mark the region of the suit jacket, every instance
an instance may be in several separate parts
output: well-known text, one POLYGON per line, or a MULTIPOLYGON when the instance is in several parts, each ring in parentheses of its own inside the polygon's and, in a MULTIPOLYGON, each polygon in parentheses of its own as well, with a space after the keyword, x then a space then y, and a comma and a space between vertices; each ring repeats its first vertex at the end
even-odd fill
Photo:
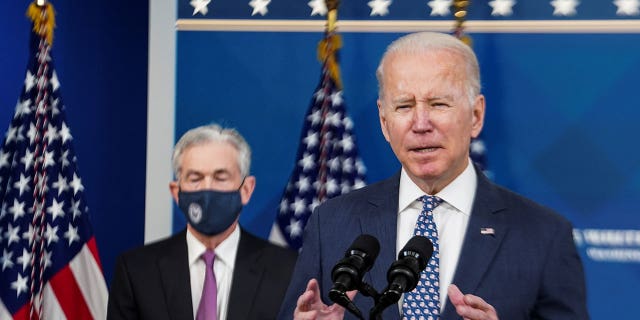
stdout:
MULTIPOLYGON (((170 238, 138 248, 123 254, 118 258, 109 296, 107 319, 140 319, 159 320, 168 319, 185 320, 194 319, 192 304, 186 237, 186 229, 170 238)), ((288 284, 296 258, 296 253, 276 246, 241 230, 229 300, 228 319, 275 319, 288 284)))
MULTIPOLYGON (((569 222, 549 209, 492 183, 483 174, 478 174, 478 185, 468 226, 453 281, 463 292, 479 296, 495 307, 500 318, 509 320, 526 319, 588 319, 583 268, 573 241, 572 228, 569 222), (494 228, 494 235, 482 235, 480 228, 494 228)), ((380 292, 388 285, 386 274, 389 267, 395 259, 399 180, 399 172, 394 177, 327 201, 312 214, 305 230, 304 244, 278 319, 291 319, 299 295, 303 293, 309 279, 315 278, 319 280, 323 301, 327 304, 332 304, 327 295, 332 286, 331 272, 333 267, 344 255, 345 251, 359 234, 371 234, 380 241, 380 253, 371 270, 362 279, 380 292)), ((366 318, 374 304, 372 298, 358 294, 353 301, 366 318)), ((460 319, 451 303, 447 301, 441 320, 460 319)), ((384 310, 382 319, 400 319, 398 308, 395 304, 384 310)), ((354 319, 347 311, 345 318, 354 319)))

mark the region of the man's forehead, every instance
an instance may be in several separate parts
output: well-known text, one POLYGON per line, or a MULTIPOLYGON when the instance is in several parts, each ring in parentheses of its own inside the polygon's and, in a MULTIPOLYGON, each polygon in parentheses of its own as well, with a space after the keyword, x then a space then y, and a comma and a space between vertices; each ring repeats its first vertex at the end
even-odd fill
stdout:
POLYGON ((238 158, 238 152, 230 143, 214 141, 196 144, 185 148, 180 158, 181 170, 184 174, 188 171, 195 172, 206 172, 213 173, 219 171, 226 171, 230 172, 239 171, 238 158))

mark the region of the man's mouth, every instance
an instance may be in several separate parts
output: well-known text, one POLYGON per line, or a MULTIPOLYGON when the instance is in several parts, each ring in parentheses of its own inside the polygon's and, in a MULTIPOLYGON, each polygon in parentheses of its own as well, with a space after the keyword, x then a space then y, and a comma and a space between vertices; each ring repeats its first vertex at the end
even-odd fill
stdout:
POLYGON ((422 153, 426 153, 435 151, 439 149, 438 147, 419 147, 417 148, 411 148, 410 151, 415 152, 422 153))

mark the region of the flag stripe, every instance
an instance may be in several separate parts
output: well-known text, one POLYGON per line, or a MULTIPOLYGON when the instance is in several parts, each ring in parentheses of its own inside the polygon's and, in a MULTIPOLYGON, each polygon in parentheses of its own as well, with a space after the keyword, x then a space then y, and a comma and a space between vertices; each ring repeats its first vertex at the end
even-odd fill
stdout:
MULTIPOLYGON (((64 313, 68 319, 91 319, 92 317, 91 313, 87 306, 85 300, 73 274, 71 269, 67 266, 59 271, 56 275, 51 278, 49 282, 64 313)), ((44 304, 48 304, 54 301, 48 301, 44 304)))
MULTIPOLYGON (((46 320, 49 319, 56 319, 63 320, 68 318, 65 314, 63 309, 52 288, 49 282, 45 287, 43 291, 43 296, 44 302, 43 309, 42 318, 46 320)), ((80 318, 71 318, 74 319, 82 319, 80 318)))
POLYGON ((0 301, 0 319, 9 319, 11 318, 11 314, 6 307, 2 301, 0 301))
POLYGON ((102 279, 103 277, 99 263, 92 254, 91 248, 90 244, 96 241, 90 241, 70 263, 70 267, 86 302, 94 319, 102 319, 106 318, 106 312, 108 296, 108 291, 104 281, 95 281, 95 279, 102 279))

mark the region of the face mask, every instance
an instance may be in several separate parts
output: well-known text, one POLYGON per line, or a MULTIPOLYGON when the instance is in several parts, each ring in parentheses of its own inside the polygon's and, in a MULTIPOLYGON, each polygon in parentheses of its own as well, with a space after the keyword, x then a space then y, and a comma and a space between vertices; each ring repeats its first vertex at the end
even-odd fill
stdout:
POLYGON ((179 206, 191 226, 197 231, 208 236, 216 235, 224 231, 230 227, 237 218, 243 206, 242 203, 239 189, 234 191, 225 191, 205 190, 189 192, 179 191, 178 198, 179 206))

